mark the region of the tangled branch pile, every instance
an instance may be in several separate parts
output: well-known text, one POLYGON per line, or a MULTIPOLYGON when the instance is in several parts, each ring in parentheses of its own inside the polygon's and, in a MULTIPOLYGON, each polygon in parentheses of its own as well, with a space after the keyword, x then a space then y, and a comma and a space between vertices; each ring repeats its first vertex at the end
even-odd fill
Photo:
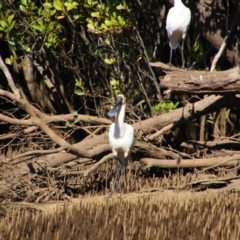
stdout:
MULTIPOLYGON (((8 112, 0 115, 0 120, 14 126, 18 126, 15 131, 2 135, 2 140, 11 139, 12 142, 25 141, 29 138, 35 140, 42 149, 38 150, 24 151, 23 153, 12 155, 2 160, 3 164, 17 168, 17 175, 23 177, 29 174, 39 174, 46 173, 55 175, 55 183, 52 185, 57 186, 67 176, 78 176, 82 181, 82 185, 79 189, 83 187, 86 177, 97 171, 100 166, 113 158, 110 149, 106 132, 111 121, 105 118, 101 118, 94 116, 76 114, 56 115, 47 115, 19 95, 2 90, 0 90, 0 96, 18 107, 25 112, 24 117, 19 119, 15 118, 13 112, 8 112), (57 131, 56 124, 64 123, 67 121, 75 124, 75 129, 81 128, 87 130, 89 134, 81 141, 71 145, 66 139, 68 139, 67 134, 61 136, 61 132, 57 131), (43 136, 51 147, 44 151, 45 142, 43 136), (66 170, 66 167, 71 169, 74 166, 81 170, 66 170)), ((185 125, 186 126, 191 123, 196 125, 198 119, 204 116, 210 116, 216 112, 221 113, 221 109, 227 108, 239 110, 240 102, 238 95, 230 94, 222 96, 209 95, 201 100, 188 103, 182 107, 164 114, 152 117, 142 121, 140 119, 133 124, 136 134, 136 141, 134 147, 133 160, 138 161, 146 165, 146 168, 156 167, 165 168, 206 168, 205 170, 218 167, 230 167, 230 170, 237 170, 239 165, 240 155, 238 151, 230 151, 234 149, 239 149, 240 144, 233 136, 229 139, 220 140, 220 135, 213 141, 208 141, 204 142, 191 140, 185 140, 173 135, 175 130, 185 125), (174 147, 178 143, 178 148, 174 147), (207 153, 208 157, 204 157, 207 153)), ((43 194, 40 189, 37 193, 40 198, 36 201, 39 201, 47 195, 47 199, 51 198, 51 193, 43 194)), ((218 128, 219 117, 215 117, 213 132, 218 128)), ((2 68, 10 75, 5 65, 3 63, 2 68)), ((52 189, 52 194, 57 196, 56 190, 52 189)), ((223 134, 224 129, 220 129, 218 134, 223 134)), ((238 126, 235 126, 234 131, 238 131, 238 126)), ((34 179, 36 185, 40 180, 34 179)), ((9 189, 5 187, 5 192, 9 189)), ((225 127, 225 136, 227 130, 225 127)))

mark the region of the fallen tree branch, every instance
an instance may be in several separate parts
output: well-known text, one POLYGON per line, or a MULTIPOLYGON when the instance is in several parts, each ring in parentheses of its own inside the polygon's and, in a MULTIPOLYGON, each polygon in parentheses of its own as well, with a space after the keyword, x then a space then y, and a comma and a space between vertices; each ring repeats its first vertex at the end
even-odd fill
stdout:
MULTIPOLYGON (((77 158, 78 160, 78 156, 65 152, 60 153, 49 154, 49 155, 43 157, 39 157, 39 160, 31 164, 31 171, 38 172, 42 170, 44 168, 48 168, 60 166, 60 165, 68 163, 72 161, 76 161, 77 158)), ((162 148, 158 148, 155 146, 153 144, 139 141, 136 141, 134 147, 134 151, 137 151, 138 154, 146 154, 153 157, 160 158, 169 157, 175 159, 179 158, 179 154, 177 154, 172 151, 168 151, 162 148)), ((93 158, 101 153, 108 152, 110 152, 110 147, 108 143, 104 143, 106 144, 96 145, 93 149, 87 151, 90 156, 89 161, 93 158)), ((29 168, 29 164, 22 166, 19 170, 19 174, 21 175, 25 175, 29 173, 30 169, 29 168)), ((79 146, 84 144, 81 142, 82 143, 75 144, 75 146, 79 146)), ((99 138, 102 135, 98 135, 99 138)), ((90 138, 89 141, 91 140, 90 138)))
POLYGON ((240 142, 227 140, 213 141, 201 141, 189 140, 185 142, 180 143, 182 147, 190 148, 188 149, 195 147, 207 148, 214 149, 221 149, 225 148, 226 149, 239 150, 240 148, 240 142))
POLYGON ((207 158, 197 159, 185 160, 181 160, 179 164, 177 164, 177 161, 172 160, 147 158, 143 158, 139 161, 147 166, 144 167, 146 168, 156 167, 163 168, 200 168, 205 167, 203 168, 209 167, 211 168, 216 165, 219 166, 224 166, 235 167, 238 163, 239 165, 240 155, 238 154, 235 155, 222 157, 207 158))
POLYGON ((214 179, 203 179, 195 181, 185 184, 175 187, 176 186, 171 186, 166 189, 176 189, 181 190, 186 189, 190 187, 192 188, 202 184, 204 184, 206 189, 209 185, 216 184, 221 184, 226 185, 228 181, 229 183, 231 180, 238 179, 240 178, 240 176, 235 176, 231 177, 226 177, 214 179), (224 183, 225 181, 225 184, 224 183))
POLYGON ((165 114, 153 117, 143 121, 134 123, 133 126, 137 133, 139 137, 140 137, 161 129, 166 126, 172 124, 175 126, 179 126, 187 123, 202 116, 216 111, 221 108, 228 107, 232 107, 234 106, 239 108, 240 104, 240 99, 234 95, 230 94, 223 96, 216 96, 212 95, 199 101, 194 103, 190 103, 183 107, 169 112, 165 114))
POLYGON ((12 118, 4 115, 2 114, 0 114, 0 120, 1 120, 8 123, 15 125, 30 126, 31 126, 35 125, 33 121, 30 119, 25 120, 21 119, 12 118))
MULTIPOLYGON (((228 105, 234 106, 238 104, 240 105, 240 99, 235 96, 229 95, 224 96, 211 96, 198 102, 191 104, 179 109, 174 110, 166 114, 158 116, 155 116, 149 119, 133 124, 133 126, 140 139, 143 134, 145 135, 171 124, 175 126, 179 126, 185 124, 194 119, 205 114, 213 112, 217 109, 224 107, 228 105)), ((82 157, 92 158, 103 152, 110 152, 110 148, 108 142, 108 137, 107 133, 102 133, 104 134, 94 136, 93 138, 83 140, 79 143, 72 145, 73 147, 82 150, 80 151, 85 153, 82 157), (99 143, 103 143, 100 146, 99 143)), ((33 164, 33 169, 39 169, 39 166, 48 167, 55 167, 60 165, 74 160, 78 158, 75 154, 65 153, 58 154, 53 154, 47 155, 42 158, 40 157, 37 165, 33 164)), ((23 175, 27 174, 29 171, 29 167, 24 165, 21 169, 20 174, 23 175)), ((157 158, 165 158, 164 153, 159 151, 152 157, 157 158)), ((177 156, 169 156, 172 158, 177 159, 177 156)))
POLYGON ((99 126, 98 128, 94 130, 91 134, 86 137, 85 139, 88 139, 93 137, 98 133, 104 129, 104 126, 99 126))
POLYGON ((69 176, 82 175, 80 176, 86 177, 91 173, 93 172, 105 162, 111 158, 112 158, 115 156, 111 153, 103 157, 100 161, 96 162, 96 163, 86 170, 82 171, 72 171, 68 172, 66 171, 62 171, 60 175, 58 176, 60 177, 67 176, 65 175, 69 176))
POLYGON ((4 134, 0 136, 0 142, 1 140, 12 139, 20 135, 20 133, 10 133, 8 134, 4 134))
MULTIPOLYGON (((136 131, 141 134, 148 134, 159 129, 161 129, 166 126, 172 124, 175 126, 184 124, 193 119, 197 118, 201 116, 215 111, 220 108, 231 106, 240 106, 240 98, 232 95, 227 95, 225 96, 211 96, 198 102, 189 104, 182 108, 177 109, 163 115, 153 117, 143 121, 137 122, 133 125, 136 131)), ((64 141, 57 135, 44 123, 47 119, 43 120, 38 118, 34 118, 36 119, 31 119, 32 122, 27 120, 23 120, 23 124, 28 125, 31 123, 40 127, 40 124, 42 129, 53 141, 57 143, 61 146, 69 149, 74 152, 75 151, 81 156, 85 157, 89 157, 86 151, 84 153, 78 149, 72 148, 64 139, 64 141)), ((14 95, 6 91, 0 90, 0 95, 5 95, 9 97, 14 99, 14 95)), ((20 101, 20 104, 25 104, 25 102, 20 101)), ((52 121, 55 119, 53 118, 47 118, 52 121)), ((112 121, 106 120, 110 123, 112 121)), ((3 118, 7 121, 8 119, 3 118)), ((73 115, 70 116, 73 117, 73 115)), ((96 139, 95 138, 90 139, 96 139)))
POLYGON ((112 121, 106 118, 100 118, 96 116, 84 115, 80 114, 76 115, 72 114, 52 115, 47 115, 43 113, 43 114, 41 117, 43 121, 47 123, 60 122, 73 121, 77 118, 79 121, 80 122, 85 122, 91 124, 104 124, 108 125, 112 123, 112 121))
POLYGON ((174 124, 170 124, 164 127, 160 130, 158 131, 154 134, 153 134, 150 136, 145 139, 147 139, 151 141, 155 139, 166 132, 172 129, 173 126, 174 128, 174 124))
MULTIPOLYGON (((29 104, 29 102, 24 99, 20 99, 18 98, 13 94, 4 90, 0 89, 0 95, 3 95, 8 97, 16 101, 21 104, 21 105, 31 117, 27 120, 17 120, 22 123, 19 125, 31 125, 38 126, 51 140, 59 145, 64 149, 68 151, 83 157, 92 157, 89 153, 78 148, 73 145, 69 144, 67 141, 60 137, 50 128, 48 126, 42 119, 37 116, 37 114, 41 116, 42 117, 46 116, 45 115, 39 111, 33 106, 29 104)), ((6 121, 12 123, 12 120, 16 120, 15 119, 7 117, 1 114, 0 119, 6 119, 3 121, 6 121)))
POLYGON ((95 162, 93 159, 85 158, 80 158, 82 159, 78 159, 70 162, 63 165, 63 167, 72 167, 78 165, 87 163, 92 162, 92 163, 95 162))
MULTIPOLYGON (((233 160, 235 159, 228 159, 226 160, 221 161, 223 162, 216 163, 216 164, 209 167, 207 167, 203 169, 200 171, 199 172, 201 173, 206 171, 220 166, 225 166, 223 165, 233 160)), ((239 166, 239 163, 238 164, 239 166)))
MULTIPOLYGON (((61 165, 75 160, 79 158, 77 155, 66 152, 60 152, 62 153, 57 153, 46 155, 48 156, 40 157, 36 162, 29 164, 29 163, 25 165, 21 166, 21 167, 18 172, 21 176, 27 175, 31 171, 36 173, 41 172, 43 168, 44 169, 50 167, 56 167, 61 165)), ((98 145, 94 148, 88 151, 89 159, 94 157, 100 154, 100 153, 109 152, 110 148, 109 144, 101 144, 103 145, 98 145)))
POLYGON ((146 155, 157 158, 164 158, 169 157, 173 159, 178 159, 179 155, 180 154, 177 154, 172 151, 168 151, 162 148, 159 148, 149 142, 148 143, 146 142, 140 141, 136 141, 134 144, 134 152, 136 151, 137 153, 141 155, 141 156, 145 154, 146 155))
POLYGON ((178 71, 182 72, 186 71, 186 70, 178 68, 174 66, 171 66, 171 70, 169 67, 169 64, 166 64, 162 62, 149 62, 149 65, 152 67, 156 67, 166 72, 170 72, 174 71, 175 72, 180 72, 178 71))
MULTIPOLYGON (((36 172, 43 167, 54 167, 71 161, 76 159, 80 156, 86 158, 92 158, 103 152, 109 152, 110 150, 107 133, 96 135, 92 138, 86 139, 77 144, 72 145, 60 137, 47 126, 46 115, 38 110, 23 99, 17 99, 15 95, 0 89, 0 95, 3 95, 21 104, 21 105, 31 117, 23 122, 29 124, 30 120, 31 124, 38 127, 56 143, 62 148, 71 153, 51 154, 38 159, 40 160, 35 163, 32 163, 32 168, 36 172), (103 143, 100 146, 99 143, 103 143)), ((195 119, 201 116, 215 111, 220 108, 228 106, 240 106, 240 98, 233 95, 228 95, 224 96, 210 96, 200 101, 186 105, 182 108, 174 110, 166 114, 152 117, 152 118, 133 124, 134 127, 140 138, 143 134, 145 135, 153 132, 170 125, 173 126, 179 126, 195 119)), ((162 151, 158 151, 153 157, 158 158, 162 155, 167 154, 172 158, 177 159, 176 154, 171 154, 175 156, 170 156, 168 152, 164 153, 162 151)), ((25 175, 30 171, 28 166, 20 168, 20 175, 25 175)), ((75 117, 72 114, 71 117, 75 117)))
MULTIPOLYGON (((224 71, 211 72, 201 71, 172 71, 163 77, 160 78, 160 85, 161 89, 168 89, 172 91, 170 92, 176 93, 199 94, 212 94, 235 93, 240 93, 240 71, 238 66, 234 68, 224 71), (181 84, 179 84, 179 80, 181 80, 181 84)), ((155 68, 158 64, 154 63, 155 68)))
POLYGON ((41 211, 47 210, 46 209, 43 204, 34 203, 24 202, 7 202, 5 203, 0 203, 0 206, 7 206, 20 208, 19 207, 29 208, 41 211))
POLYGON ((99 161, 92 166, 88 169, 84 171, 83 172, 83 176, 86 177, 92 172, 94 171, 99 167, 105 162, 111 158, 115 157, 114 156, 113 153, 111 153, 105 156, 99 161))
MULTIPOLYGON (((45 155, 47 154, 56 153, 60 152, 64 150, 64 148, 60 147, 60 148, 49 150, 35 150, 31 151, 16 155, 10 158, 7 158, 5 161, 5 163, 9 163, 10 161, 15 160, 21 158, 23 158, 27 156, 45 155)), ((19 163, 25 160, 23 159, 21 159, 21 160, 13 162, 13 163, 11 162, 12 165, 18 164, 19 163)))

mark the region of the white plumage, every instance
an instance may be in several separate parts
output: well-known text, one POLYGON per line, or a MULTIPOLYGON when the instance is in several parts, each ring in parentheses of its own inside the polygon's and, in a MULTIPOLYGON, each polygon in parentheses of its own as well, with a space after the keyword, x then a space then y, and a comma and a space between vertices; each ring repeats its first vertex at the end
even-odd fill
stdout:
POLYGON ((174 7, 172 7, 169 11, 167 16, 166 27, 167 33, 169 38, 170 52, 170 61, 169 63, 171 67, 172 53, 172 49, 176 49, 179 45, 180 41, 182 40, 181 50, 182 62, 182 68, 186 67, 185 66, 185 61, 183 52, 184 48, 184 41, 190 24, 191 18, 191 14, 190 9, 185 6, 182 2, 181 0, 174 0, 174 7))
MULTIPOLYGON (((109 132, 109 142, 113 152, 114 156, 117 160, 117 166, 116 171, 112 193, 113 194, 115 188, 116 178, 117 180, 119 173, 120 168, 121 170, 121 178, 125 176, 125 172, 128 161, 134 142, 134 130, 132 126, 124 122, 125 114, 125 109, 126 105, 125 98, 122 94, 119 94, 116 99, 115 105, 107 114, 111 117, 115 116, 115 122, 111 124, 109 132)), ((120 193, 122 190, 122 184, 123 180, 121 179, 120 186, 120 193)))

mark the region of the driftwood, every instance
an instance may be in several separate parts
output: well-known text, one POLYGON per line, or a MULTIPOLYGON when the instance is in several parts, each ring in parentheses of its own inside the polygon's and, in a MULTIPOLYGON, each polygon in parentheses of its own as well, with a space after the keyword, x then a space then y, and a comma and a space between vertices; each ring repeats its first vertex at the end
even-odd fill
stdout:
POLYGON ((220 166, 227 167, 237 167, 240 161, 240 154, 233 154, 235 155, 221 157, 207 158, 197 159, 185 160, 177 161, 165 159, 166 160, 160 159, 146 158, 142 158, 140 161, 146 165, 145 168, 155 167, 164 168, 212 168, 220 166))
POLYGON ((219 149, 229 149, 240 150, 240 143, 235 141, 228 140, 212 141, 197 141, 189 140, 185 143, 181 143, 181 146, 187 148, 192 149, 195 147, 205 148, 212 149, 210 148, 219 149))
MULTIPOLYGON (((211 94, 234 93, 240 93, 240 70, 239 66, 232 69, 225 71, 214 72, 198 71, 188 71, 184 70, 176 71, 177 70, 169 71, 164 77, 160 77, 160 85, 161 89, 168 89, 175 93, 201 94, 211 94)), ((166 69, 166 65, 161 63, 155 62, 157 63, 150 63, 151 66, 155 67, 159 67, 162 69, 166 69)))
POLYGON ((217 191, 220 192, 224 192, 226 193, 227 191, 231 192, 235 191, 239 191, 239 182, 240 176, 235 176, 233 177, 225 177, 221 178, 207 179, 195 181, 185 184, 177 186, 169 186, 168 189, 172 189, 181 190, 191 189, 193 191, 202 191, 211 188, 215 188, 220 189, 218 188, 222 189, 217 191))

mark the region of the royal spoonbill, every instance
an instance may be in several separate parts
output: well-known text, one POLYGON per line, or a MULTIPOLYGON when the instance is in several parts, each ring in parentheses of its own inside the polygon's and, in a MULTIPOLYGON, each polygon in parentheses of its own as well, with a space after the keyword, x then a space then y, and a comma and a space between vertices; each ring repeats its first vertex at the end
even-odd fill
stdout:
POLYGON ((110 195, 114 193, 116 181, 117 177, 118 179, 119 171, 121 171, 120 180, 120 193, 122 193, 122 184, 124 180, 125 175, 126 167, 128 163, 128 159, 131 153, 132 148, 134 143, 134 130, 132 126, 131 125, 124 122, 125 114, 126 102, 125 98, 122 94, 118 94, 120 95, 117 95, 114 107, 108 112, 108 116, 113 117, 115 117, 115 122, 111 124, 109 132, 109 142, 112 149, 113 154, 116 159, 117 164, 115 176, 112 191, 110 195))
POLYGON ((184 41, 190 24, 191 18, 191 14, 190 9, 185 6, 182 2, 181 0, 174 0, 174 5, 169 11, 167 17, 166 24, 166 28, 169 40, 170 50, 170 60, 169 65, 171 68, 172 54, 172 49, 176 49, 179 45, 180 41, 182 40, 181 50, 182 64, 182 68, 185 68, 185 63, 184 54, 183 49, 184 51, 184 41))

